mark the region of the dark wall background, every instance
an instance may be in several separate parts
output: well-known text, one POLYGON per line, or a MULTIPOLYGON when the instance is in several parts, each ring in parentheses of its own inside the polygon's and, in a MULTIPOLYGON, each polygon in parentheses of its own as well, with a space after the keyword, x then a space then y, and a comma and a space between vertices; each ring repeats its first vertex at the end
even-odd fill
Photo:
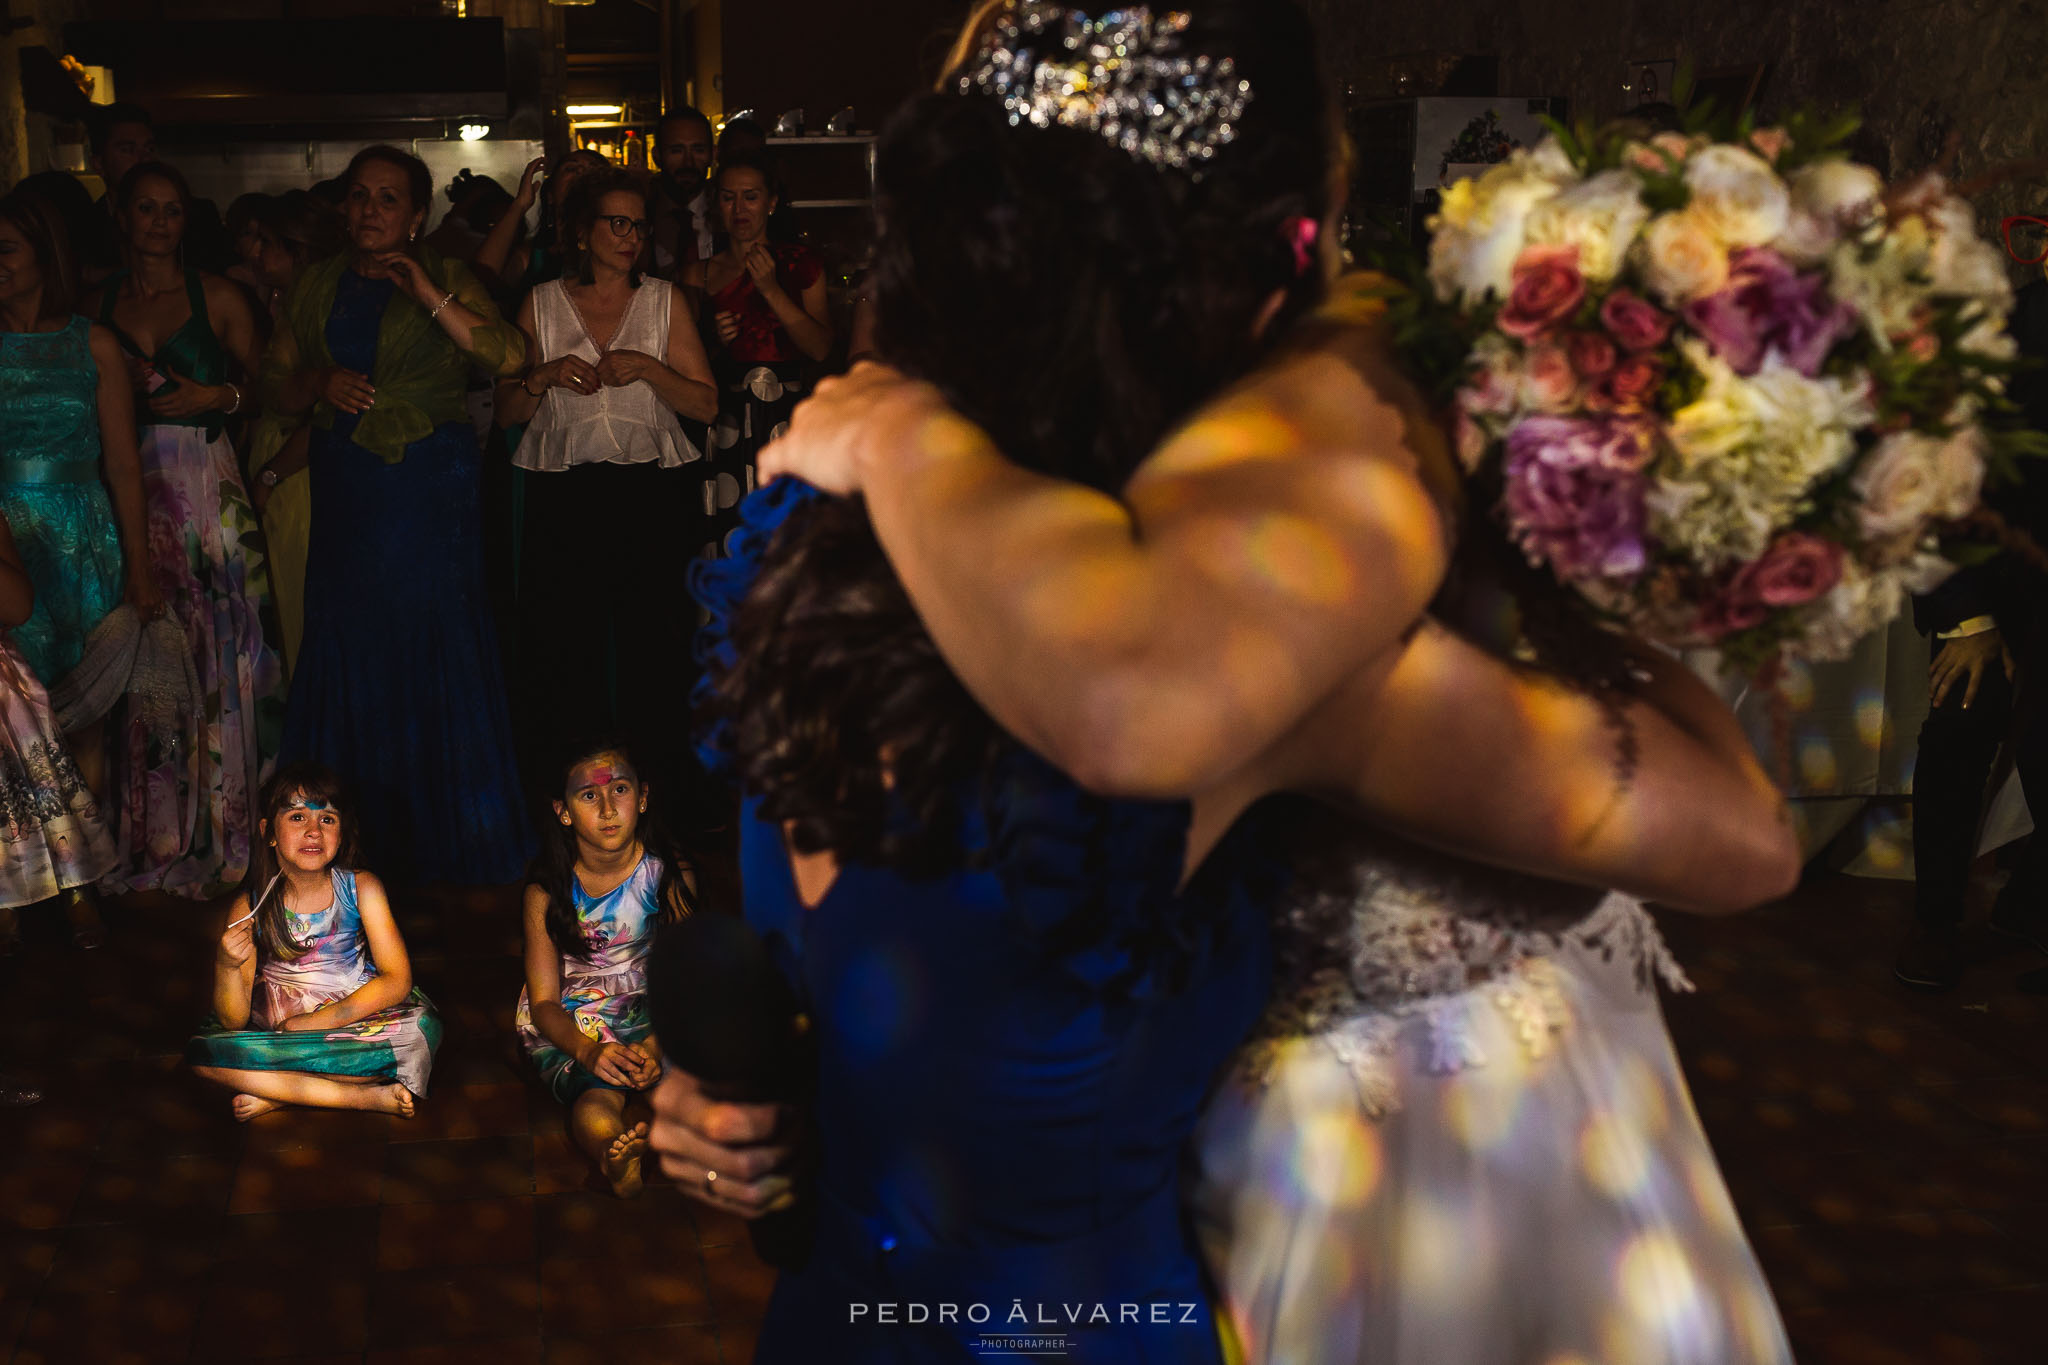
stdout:
POLYGON ((873 131, 908 94, 929 86, 971 6, 963 0, 849 0, 845 3, 776 3, 772 0, 724 0, 722 106, 729 111, 751 106, 768 122, 789 108, 804 107, 810 130, 818 130, 839 107, 854 105, 860 129, 873 131))
MULTIPOLYGON (((1678 57, 1703 73, 1770 64, 1758 104, 1763 116, 1801 105, 1860 106, 1868 124, 1858 152, 1888 159, 1894 176, 1934 163, 1954 136, 1958 176, 1967 178, 2008 162, 2048 154, 2048 0, 1417 0, 1302 0, 1321 24, 1332 69, 1359 99, 1400 93, 1403 74, 1411 87, 1453 55, 1491 54, 1499 61, 1500 94, 1565 96, 1576 111, 1612 115, 1635 101, 1622 89, 1634 62, 1678 57)), ((2037 175, 1977 196, 1988 230, 2005 212, 2048 212, 2048 178, 2037 175)))

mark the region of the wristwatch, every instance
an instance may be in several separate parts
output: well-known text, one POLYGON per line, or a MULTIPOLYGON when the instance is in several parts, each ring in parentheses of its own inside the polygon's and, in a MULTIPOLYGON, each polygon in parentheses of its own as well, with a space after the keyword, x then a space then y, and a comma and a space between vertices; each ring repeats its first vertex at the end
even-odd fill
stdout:
POLYGON ((267 488, 274 489, 280 482, 280 478, 276 470, 271 467, 266 467, 258 473, 258 483, 267 488))

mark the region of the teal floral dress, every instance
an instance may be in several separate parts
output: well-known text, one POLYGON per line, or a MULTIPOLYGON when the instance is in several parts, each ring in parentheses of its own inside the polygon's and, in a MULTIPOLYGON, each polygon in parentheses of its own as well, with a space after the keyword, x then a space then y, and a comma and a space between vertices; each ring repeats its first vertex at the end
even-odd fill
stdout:
MULTIPOLYGON (((623 883, 603 896, 591 897, 575 882, 573 892, 578 921, 591 947, 588 958, 561 955, 561 1004, 586 1038, 632 1045, 653 1033, 646 1008, 647 962, 662 915, 658 899, 664 864, 649 854, 623 883)), ((515 1020, 519 1038, 545 1085, 565 1105, 592 1088, 619 1089, 600 1079, 543 1036, 534 1026, 528 994, 522 987, 515 1020)))
POLYGON ((109 496, 103 484, 97 396, 98 368, 90 350, 90 320, 75 315, 62 329, 45 333, 0 333, 0 514, 5 516, 36 593, 31 619, 11 632, 11 639, 37 677, 46 685, 57 683, 78 664, 86 636, 121 601, 123 578, 122 552, 109 496))

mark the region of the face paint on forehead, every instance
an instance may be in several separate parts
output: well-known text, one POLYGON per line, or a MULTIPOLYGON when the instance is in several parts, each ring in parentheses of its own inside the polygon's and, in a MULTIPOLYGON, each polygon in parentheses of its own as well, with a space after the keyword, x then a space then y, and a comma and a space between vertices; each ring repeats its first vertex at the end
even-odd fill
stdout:
POLYGON ((576 782, 572 777, 571 792, 607 786, 617 781, 637 782, 637 777, 629 765, 614 755, 603 755, 588 764, 583 782, 576 782))
POLYGON ((300 809, 318 812, 328 811, 334 808, 327 802, 317 797, 310 797, 303 794, 295 794, 285 805, 286 810, 300 809))

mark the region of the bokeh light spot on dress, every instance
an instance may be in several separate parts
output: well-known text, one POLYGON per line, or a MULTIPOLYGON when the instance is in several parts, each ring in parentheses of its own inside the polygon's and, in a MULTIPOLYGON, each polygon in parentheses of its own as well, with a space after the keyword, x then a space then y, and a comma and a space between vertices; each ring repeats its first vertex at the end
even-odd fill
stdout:
POLYGON ((1462 1070, 1447 1078, 1443 1093, 1443 1107, 1446 1126, 1468 1149, 1480 1152, 1496 1149, 1513 1137, 1528 1091, 1529 1061, 1523 1049, 1506 1046, 1487 1058, 1487 1065, 1462 1070))
POLYGON ((1803 661, 1788 660, 1781 669, 1777 683, 1778 693, 1784 705, 1791 711, 1802 712, 1810 709, 1814 699, 1814 685, 1811 667, 1803 661))
POLYGON ((1403 1285, 1402 1298, 1418 1304, 1452 1306, 1463 1304, 1472 1286, 1491 1283, 1496 1252, 1490 1225, 1483 1219, 1446 1207, 1442 1200, 1464 1192, 1447 1192, 1443 1195, 1411 1193, 1402 1204, 1393 1276, 1403 1285))
MULTIPOLYGON (((1668 1231, 1650 1231, 1638 1235, 1625 1246, 1615 1268, 1620 1311, 1652 1341, 1663 1345, 1662 1354, 1640 1353, 1615 1358, 1710 1362, 1725 1360, 1723 1334, 1713 1306, 1682 1243, 1668 1231)), ((1628 1331, 1639 1344, 1644 1337, 1628 1331)))
POLYGON ((1323 1110, 1306 1119, 1295 1146, 1295 1161, 1291 1182, 1300 1190, 1306 1203, 1344 1210, 1364 1205, 1378 1188, 1384 1167, 1380 1138, 1356 1108, 1341 1111, 1323 1110))
POLYGON ((1651 1151, 1640 1129, 1616 1115, 1597 1111, 1589 1117, 1580 1134, 1579 1147, 1581 1169, 1588 1182, 1603 1194, 1618 1200, 1644 1193, 1651 1168, 1651 1151))
POLYGON ((1826 738, 1819 736, 1810 736, 1800 745, 1799 764, 1801 778, 1808 788, 1829 792, 1838 784, 1839 768, 1832 746, 1826 738))
POLYGON ((1854 717, 1859 738, 1865 746, 1873 750, 1881 748, 1886 741, 1890 724, 1890 717, 1882 692, 1863 689, 1854 702, 1854 717))

